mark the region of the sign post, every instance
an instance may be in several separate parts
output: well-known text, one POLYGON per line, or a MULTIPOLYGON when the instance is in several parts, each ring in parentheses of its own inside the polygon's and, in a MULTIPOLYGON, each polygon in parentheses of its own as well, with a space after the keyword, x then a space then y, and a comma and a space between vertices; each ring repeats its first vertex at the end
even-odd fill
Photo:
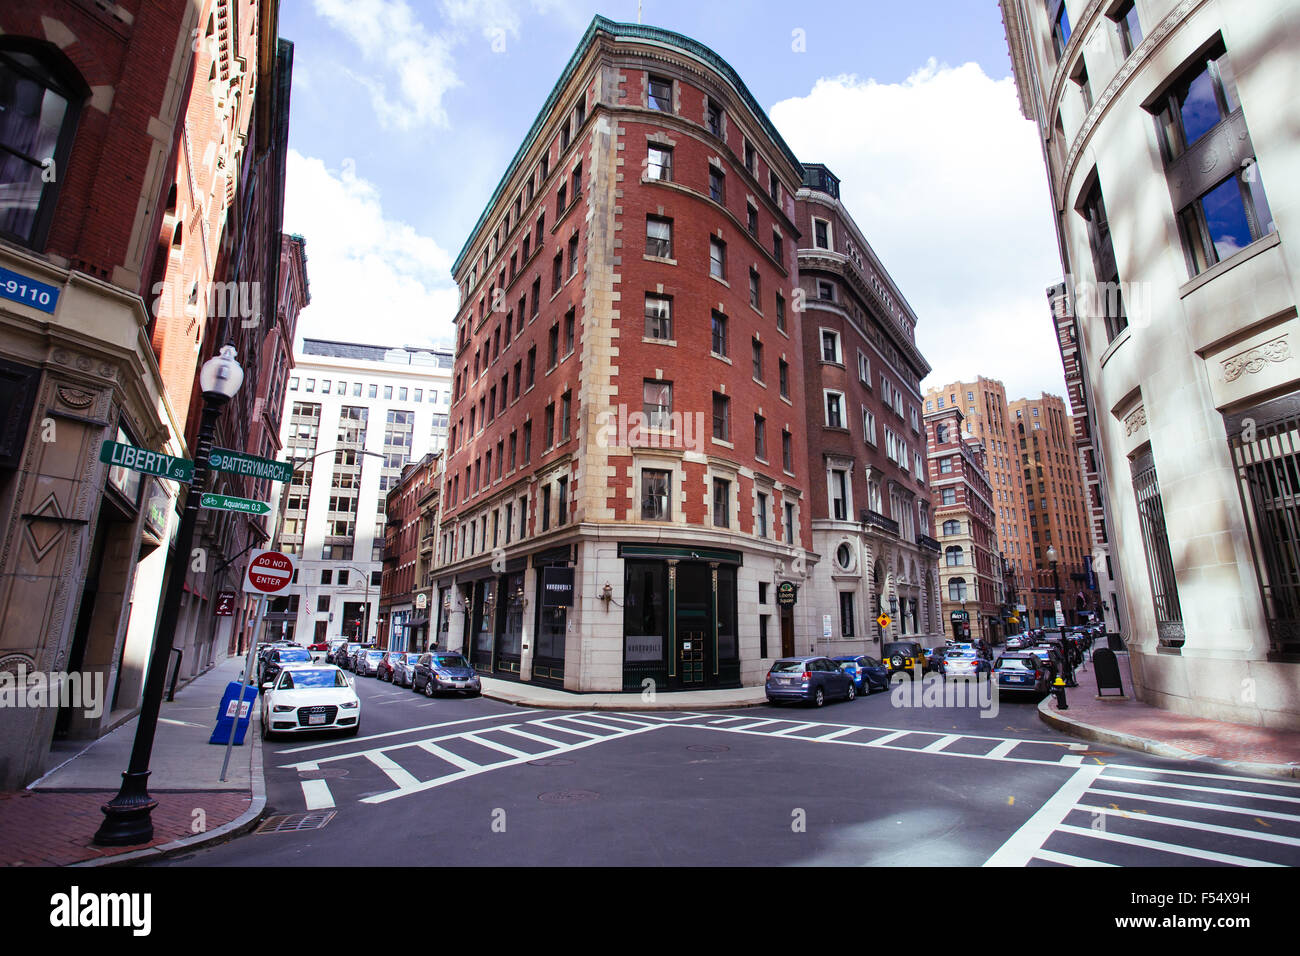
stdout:
MULTIPOLYGON (((257 644, 256 640, 268 595, 277 595, 288 589, 292 582, 295 568, 295 558, 280 552, 254 549, 243 578, 243 592, 259 594, 259 601, 250 638, 243 679, 235 718, 244 704, 245 687, 254 679, 252 672, 254 652, 257 644)), ((231 732, 223 762, 220 781, 225 781, 238 723, 238 718, 232 724, 231 732)))

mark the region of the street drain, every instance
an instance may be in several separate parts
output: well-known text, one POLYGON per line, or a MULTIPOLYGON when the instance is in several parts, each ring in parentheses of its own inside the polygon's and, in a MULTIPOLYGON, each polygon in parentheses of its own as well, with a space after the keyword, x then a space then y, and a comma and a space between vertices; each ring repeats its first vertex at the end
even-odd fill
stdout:
POLYGON ((324 768, 326 769, 305 770, 297 772, 301 780, 310 780, 346 777, 350 772, 343 768, 324 768))
POLYGON ((575 761, 569 758, 557 757, 551 757, 547 758, 543 758, 527 761, 530 766, 565 766, 574 765, 575 761))
POLYGON ((600 795, 596 792, 585 790, 567 790, 563 791, 556 791, 540 794, 538 799, 542 802, 554 804, 562 804, 586 802, 598 799, 600 795))
POLYGON ((729 751, 729 746, 723 745, 716 745, 698 744, 696 745, 689 745, 686 749, 695 752, 722 752, 729 751))
POLYGON ((294 832, 319 829, 325 826, 337 812, 330 810, 295 814, 274 816, 267 819, 257 828, 256 833, 294 832))

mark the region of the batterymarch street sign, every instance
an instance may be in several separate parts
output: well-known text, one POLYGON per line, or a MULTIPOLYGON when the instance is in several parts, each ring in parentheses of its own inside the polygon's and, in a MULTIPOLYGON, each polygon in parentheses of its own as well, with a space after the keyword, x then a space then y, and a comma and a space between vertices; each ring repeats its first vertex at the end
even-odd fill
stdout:
POLYGON ((99 460, 104 463, 183 483, 191 483, 195 469, 193 461, 113 441, 104 441, 101 447, 99 460))
POLYGON ((200 504, 203 508, 259 515, 269 514, 272 510, 269 504, 255 500, 215 493, 206 493, 201 496, 200 504))
POLYGON ((214 446, 209 457, 209 463, 213 470, 275 481, 286 482, 291 481, 293 473, 292 465, 287 462, 272 460, 214 446))

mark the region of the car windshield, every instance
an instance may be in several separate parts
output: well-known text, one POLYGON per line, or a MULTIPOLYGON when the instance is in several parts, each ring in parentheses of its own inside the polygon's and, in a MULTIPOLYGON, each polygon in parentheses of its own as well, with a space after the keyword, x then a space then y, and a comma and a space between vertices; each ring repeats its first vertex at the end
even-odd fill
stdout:
POLYGON ((305 649, 282 649, 280 652, 280 662, 307 661, 311 660, 311 654, 305 649))
POLYGON ((281 679, 279 689, 292 689, 338 687, 348 687, 347 679, 340 671, 333 669, 319 669, 307 670, 303 669, 284 673, 281 679))
POLYGON ((907 643, 892 643, 884 645, 883 652, 886 656, 895 654, 912 655, 915 649, 915 645, 907 643))
POLYGON ((785 660, 783 661, 777 661, 771 668, 772 672, 781 673, 802 673, 805 669, 804 661, 798 660, 785 660))
POLYGON ((385 652, 379 651, 368 651, 366 655, 368 660, 378 660, 383 658, 385 652))
POLYGON ((448 654, 444 655, 435 655, 432 662, 435 666, 447 668, 463 668, 468 666, 464 658, 458 654, 448 654))
POLYGON ((1035 662, 1025 658, 1009 657, 1004 657, 998 660, 997 666, 999 669, 1018 670, 1032 670, 1036 669, 1035 662))
POLYGON ((418 653, 408 653, 405 657, 406 663, 411 664, 415 664, 418 660, 421 655, 418 653))

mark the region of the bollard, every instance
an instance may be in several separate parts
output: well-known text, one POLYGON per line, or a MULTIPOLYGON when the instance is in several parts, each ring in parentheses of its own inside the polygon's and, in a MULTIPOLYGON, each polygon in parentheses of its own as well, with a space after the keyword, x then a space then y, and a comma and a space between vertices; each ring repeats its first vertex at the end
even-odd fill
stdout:
POLYGON ((1066 685, 1062 677, 1058 676, 1054 683, 1053 690, 1056 700, 1058 710, 1062 710, 1069 709, 1066 699, 1066 685))

